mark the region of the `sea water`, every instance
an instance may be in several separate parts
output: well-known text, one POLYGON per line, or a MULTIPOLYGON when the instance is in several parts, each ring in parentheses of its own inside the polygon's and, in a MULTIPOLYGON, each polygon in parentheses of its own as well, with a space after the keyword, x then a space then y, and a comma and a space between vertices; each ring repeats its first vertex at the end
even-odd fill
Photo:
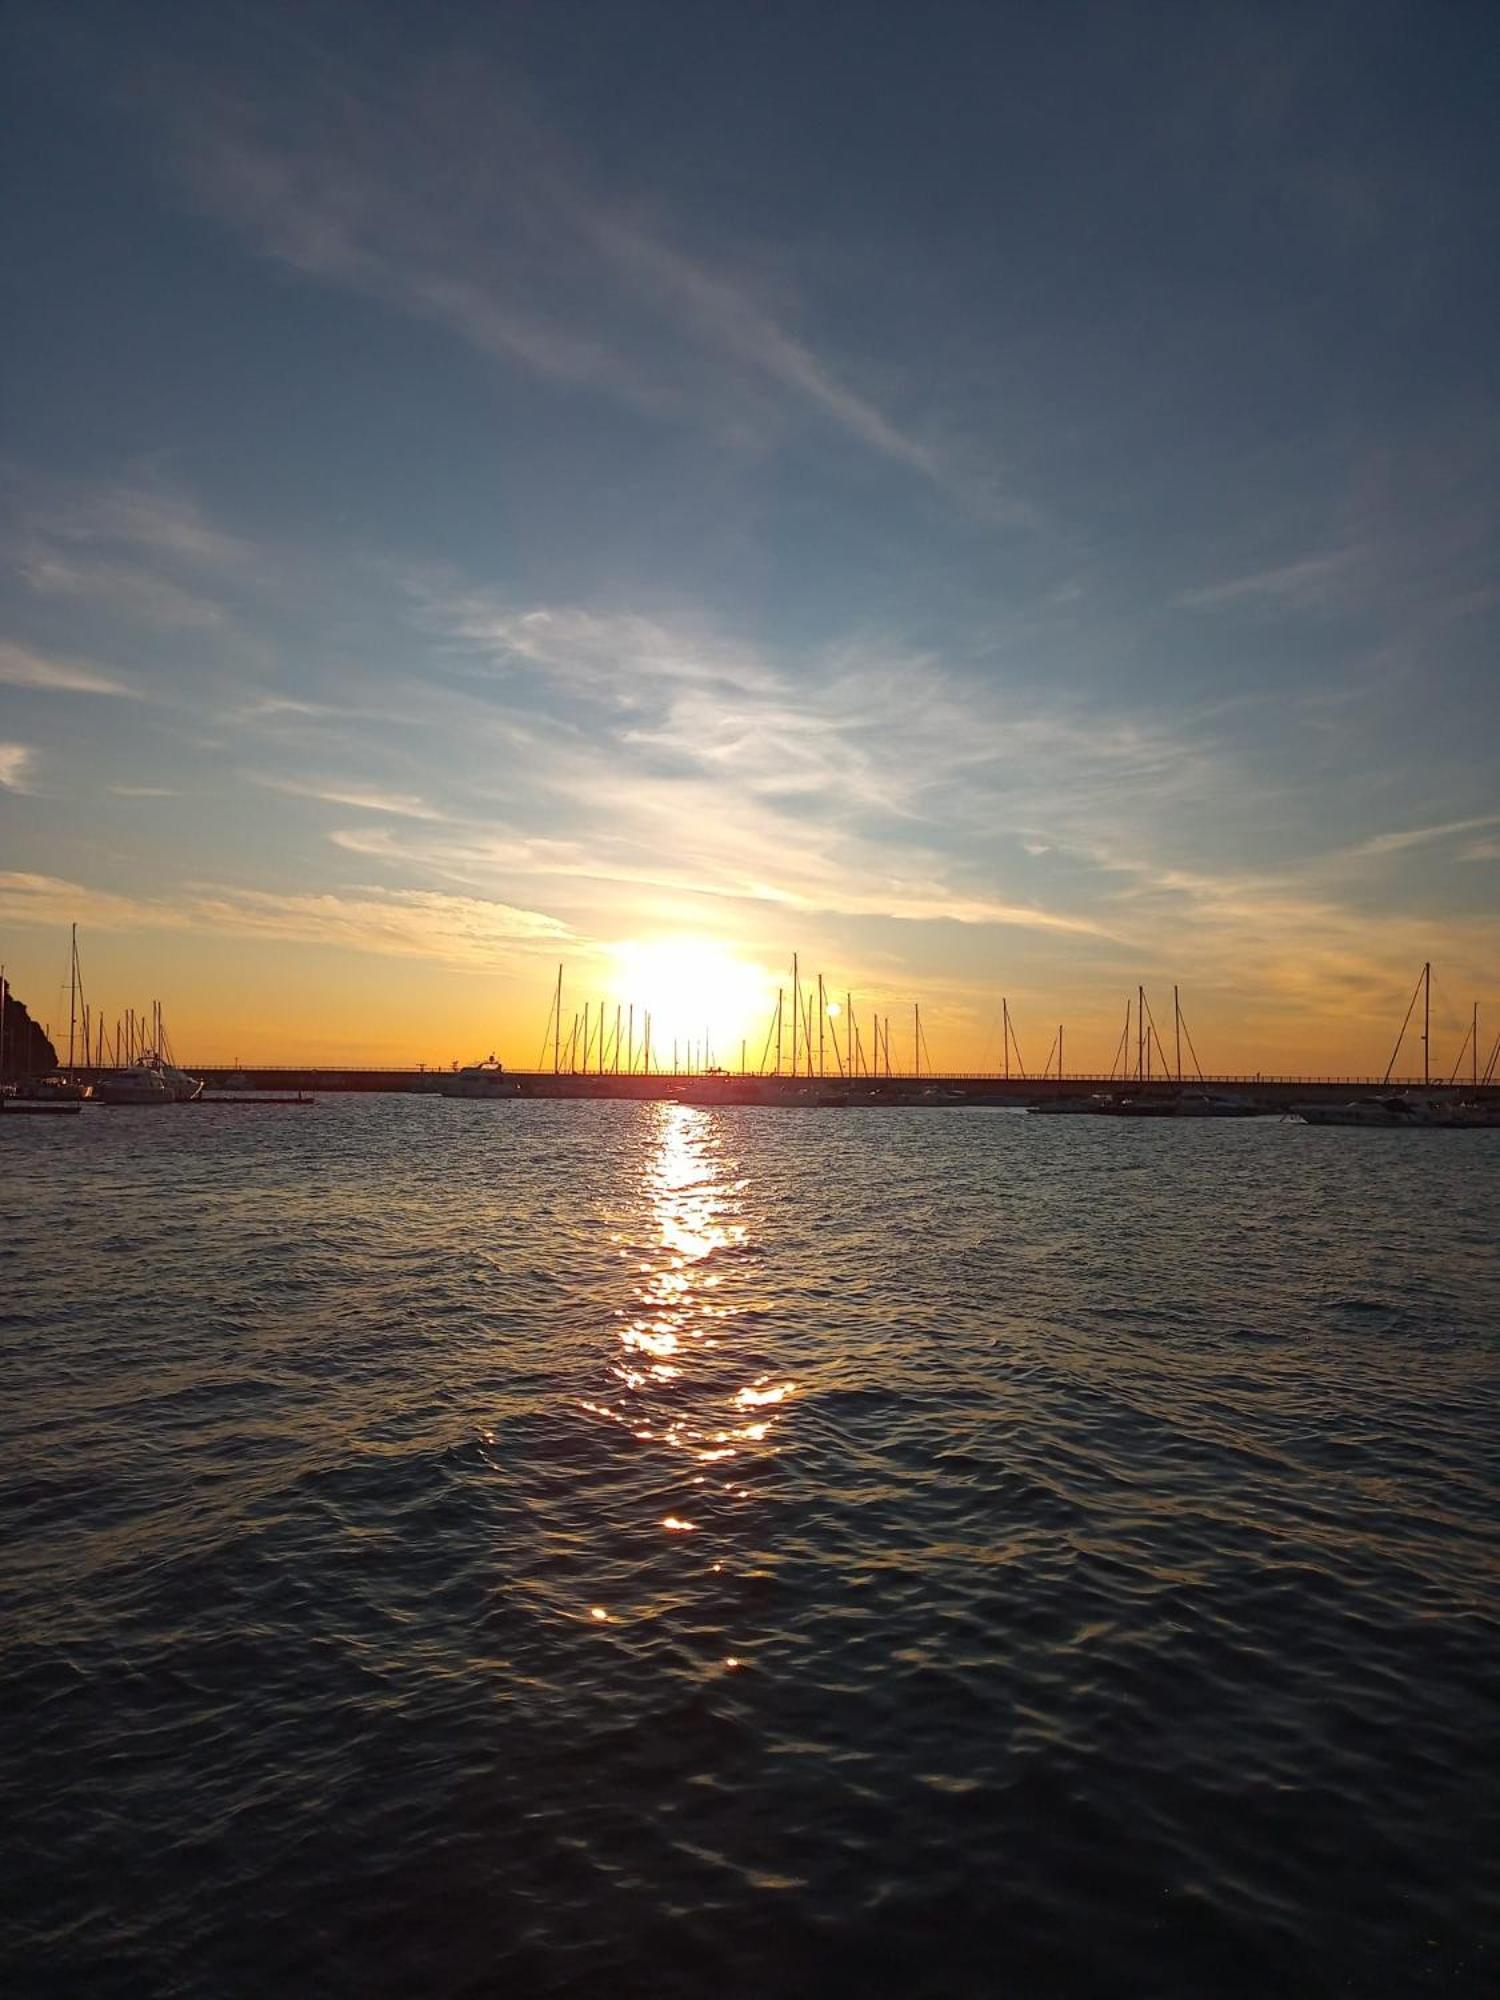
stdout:
POLYGON ((0 1122, 3 1984, 8 1994, 527 1993, 1490 1994, 1500 1982, 1500 1258, 1500 1134, 1314 1130, 1294 1123, 1058 1120, 982 1110, 785 1110, 376 1097, 283 1108, 87 1109, 79 1120, 0 1122))

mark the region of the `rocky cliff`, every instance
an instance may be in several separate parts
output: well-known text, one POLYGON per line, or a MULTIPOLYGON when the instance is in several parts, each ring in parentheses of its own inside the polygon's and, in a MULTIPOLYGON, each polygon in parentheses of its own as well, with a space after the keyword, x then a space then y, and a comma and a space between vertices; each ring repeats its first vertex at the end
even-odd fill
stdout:
POLYGON ((37 1024, 33 1022, 25 1005, 12 995, 7 981, 0 989, 0 1082, 46 1073, 56 1068, 58 1059, 53 1045, 37 1024))

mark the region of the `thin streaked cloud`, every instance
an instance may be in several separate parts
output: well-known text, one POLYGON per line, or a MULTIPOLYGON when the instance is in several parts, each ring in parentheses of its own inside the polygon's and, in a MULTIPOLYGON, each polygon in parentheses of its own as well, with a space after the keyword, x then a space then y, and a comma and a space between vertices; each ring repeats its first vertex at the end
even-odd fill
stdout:
POLYGON ((1355 550, 1335 550, 1247 574, 1235 576, 1180 593, 1173 601, 1178 607, 1208 609, 1237 605, 1266 606, 1295 609, 1323 607, 1343 596, 1361 558, 1355 550))
POLYGON ((226 621, 223 607, 159 574, 118 563, 96 563, 73 560, 40 551, 24 558, 19 567, 29 589, 40 596, 74 598, 98 602, 117 614, 166 630, 204 631, 218 628, 226 621))
POLYGON ((448 817, 415 795, 387 791, 356 785, 324 784, 251 774, 251 782, 264 789, 342 807, 352 807, 371 812, 418 820, 437 821, 448 817))
POLYGON ((1455 838, 1460 835, 1500 824, 1500 814, 1486 814, 1468 818, 1384 832, 1370 837, 1344 851, 1345 858, 1356 859, 1384 857, 1455 838))
POLYGON ((49 693, 83 694, 135 699, 140 698, 140 692, 113 673, 89 661, 49 656, 25 645, 10 641, 0 641, 0 684, 49 693))

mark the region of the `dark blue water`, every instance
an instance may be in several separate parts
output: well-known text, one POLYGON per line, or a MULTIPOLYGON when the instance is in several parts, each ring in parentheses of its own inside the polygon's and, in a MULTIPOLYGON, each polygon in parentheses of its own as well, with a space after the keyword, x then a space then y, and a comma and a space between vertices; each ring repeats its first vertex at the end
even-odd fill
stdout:
POLYGON ((313 1111, 187 1108, 0 1123, 0 1526, 3 1530, 2 1982, 7 1993, 269 1993, 1490 1994, 1500 1978, 1500 1133, 1364 1133, 1279 1124, 1034 1119, 986 1112, 786 1111, 327 1099, 313 1111))

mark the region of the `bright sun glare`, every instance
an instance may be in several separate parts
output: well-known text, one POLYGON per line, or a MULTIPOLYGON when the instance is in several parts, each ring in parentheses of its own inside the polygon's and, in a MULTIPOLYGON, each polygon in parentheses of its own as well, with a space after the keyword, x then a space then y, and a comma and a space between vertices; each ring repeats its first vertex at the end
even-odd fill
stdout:
POLYGON ((751 1066, 757 1063, 775 1004, 775 982, 764 969, 739 958, 725 947, 690 936, 624 941, 613 947, 615 966, 610 983, 610 999, 635 1008, 638 1033, 643 1011, 651 1013, 653 1047, 665 1061, 671 1040, 700 1042, 707 1032, 715 1060, 727 1067, 738 1067, 741 1040, 748 1042, 751 1066))

